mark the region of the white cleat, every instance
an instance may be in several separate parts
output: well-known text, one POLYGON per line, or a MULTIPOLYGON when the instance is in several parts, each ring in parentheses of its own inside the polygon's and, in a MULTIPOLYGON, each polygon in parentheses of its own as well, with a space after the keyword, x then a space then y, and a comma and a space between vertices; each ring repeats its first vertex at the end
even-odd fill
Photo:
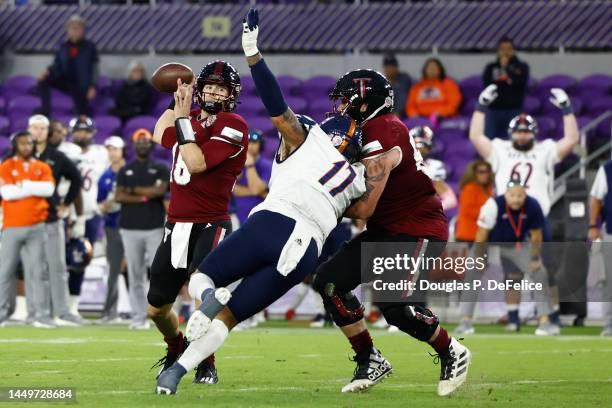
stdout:
MULTIPOLYGON (((202 311, 203 308, 210 307, 211 305, 202 303, 199 309, 195 310, 188 321, 186 328, 185 334, 188 341, 192 342, 204 336, 209 329, 212 321, 202 311)), ((231 292, 225 288, 217 288, 214 293, 214 297, 217 304, 211 306, 214 310, 219 309, 217 313, 228 303, 231 298, 231 292)))
POLYGON ((172 392, 169 388, 161 387, 157 386, 156 389, 156 394, 159 395, 174 395, 175 393, 176 392, 172 392))
POLYGON ((439 396, 447 396, 455 391, 466 381, 471 360, 471 353, 468 348, 459 343, 455 338, 451 338, 451 342, 447 354, 443 355, 438 355, 441 363, 441 373, 437 391, 439 396))
POLYGON ((350 383, 344 386, 341 391, 343 393, 365 391, 371 387, 381 382, 387 377, 392 374, 393 369, 391 365, 376 348, 372 348, 370 354, 365 358, 360 358, 359 356, 355 356, 354 360, 357 364, 354 374, 354 376, 350 383))

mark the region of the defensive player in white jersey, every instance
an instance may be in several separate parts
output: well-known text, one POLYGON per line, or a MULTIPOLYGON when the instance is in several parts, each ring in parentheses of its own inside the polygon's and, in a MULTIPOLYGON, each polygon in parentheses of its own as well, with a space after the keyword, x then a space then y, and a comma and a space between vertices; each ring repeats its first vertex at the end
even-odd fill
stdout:
MULTIPOLYGON (((104 146, 92 143, 95 132, 94 122, 88 117, 81 116, 71 119, 69 129, 72 136, 72 142, 80 148, 80 154, 73 156, 83 179, 81 195, 82 199, 82 215, 77 216, 76 229, 82 229, 81 225, 85 223, 84 234, 93 246, 96 240, 101 220, 97 203, 98 181, 109 165, 108 155, 104 146)), ((69 278, 70 305, 71 313, 78 315, 78 303, 85 271, 75 271, 71 270, 69 278)))
POLYGON ((416 148, 418 149, 425 162, 425 166, 424 171, 429 175, 432 180, 437 193, 441 200, 443 209, 448 210, 457 206, 457 198, 451 187, 446 183, 447 175, 446 167, 442 161, 429 157, 434 144, 434 134, 431 128, 427 126, 416 126, 409 130, 410 136, 414 139, 416 148))
MULTIPOLYGON (((281 137, 269 184, 269 193, 264 201, 252 210, 246 222, 206 257, 190 280, 189 289, 191 296, 203 302, 187 323, 186 336, 192 342, 176 363, 159 376, 156 390, 158 394, 174 394, 183 376, 223 344, 230 330, 238 323, 268 306, 314 271, 324 242, 343 214, 358 218, 368 218, 372 213, 392 168, 402 160, 398 148, 365 163, 352 164, 360 150, 360 129, 350 117, 332 117, 319 126, 311 119, 295 114, 287 105, 277 82, 257 49, 258 17, 256 10, 250 10, 247 22, 243 22, 243 46, 258 93, 281 137), (225 286, 240 279, 243 279, 231 295, 225 286), (367 168, 367 181, 364 174, 367 168)), ((184 128, 179 125, 177 135, 180 143, 187 143, 192 133, 186 120, 184 128)), ((190 103, 191 91, 182 89, 177 92, 176 104, 190 103)))
MULTIPOLYGON (((536 140, 538 128, 536 120, 529 115, 522 113, 511 120, 508 130, 510 140, 490 139, 484 134, 485 109, 497 96, 497 85, 493 84, 485 88, 479 96, 477 106, 472 118, 469 135, 471 141, 480 155, 491 164, 493 170, 496 174, 495 178, 497 195, 504 194, 511 179, 521 178, 527 194, 536 199, 542 208, 545 218, 543 233, 545 242, 551 240, 550 226, 547 219, 551 206, 551 199, 554 182, 554 166, 570 154, 580 139, 576 117, 573 113, 569 97, 563 89, 552 88, 550 102, 563 112, 563 138, 558 141, 547 139, 540 141, 536 140)), ((544 248, 542 255, 544 264, 549 273, 553 312, 550 317, 555 331, 558 327, 558 291, 554 278, 556 270, 554 255, 544 248)), ((518 307, 521 292, 507 291, 507 303, 509 322, 506 328, 511 331, 518 331, 520 324, 518 313, 518 307)))
POLYGON ((478 104, 471 121, 469 137, 479 154, 492 165, 493 170, 496 174, 496 194, 503 194, 509 181, 517 177, 524 181, 526 192, 537 200, 543 210, 545 216, 549 215, 551 204, 551 196, 554 179, 554 166, 570 154, 580 139, 576 118, 573 113, 569 98, 564 90, 557 88, 551 89, 552 98, 549 100, 563 112, 563 123, 564 133, 563 138, 558 141, 547 139, 540 141, 536 141, 537 129, 537 123, 531 116, 523 113, 512 119, 508 131, 510 140, 490 139, 484 134, 485 113, 484 108, 497 98, 497 85, 491 84, 479 96, 478 104))

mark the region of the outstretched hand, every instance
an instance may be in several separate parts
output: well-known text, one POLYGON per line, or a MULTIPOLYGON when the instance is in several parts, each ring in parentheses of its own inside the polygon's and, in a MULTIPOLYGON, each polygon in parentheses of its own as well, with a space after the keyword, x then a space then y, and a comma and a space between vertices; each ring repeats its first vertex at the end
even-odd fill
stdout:
POLYGON ((174 94, 175 102, 175 109, 174 107, 175 118, 185 117, 189 117, 192 104, 193 96, 193 88, 192 84, 184 84, 179 77, 177 80, 177 90, 174 94))
POLYGON ((259 18, 258 9, 251 8, 243 21, 242 46, 246 57, 250 57, 258 54, 259 52, 257 45, 259 18))

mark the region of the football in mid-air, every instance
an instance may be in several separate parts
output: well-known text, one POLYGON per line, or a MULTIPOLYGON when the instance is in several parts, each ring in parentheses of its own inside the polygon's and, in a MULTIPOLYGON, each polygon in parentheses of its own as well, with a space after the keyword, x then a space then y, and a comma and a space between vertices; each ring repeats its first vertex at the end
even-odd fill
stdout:
POLYGON ((152 74, 151 82, 154 88, 161 92, 171 93, 177 91, 177 79, 180 78, 183 83, 191 83, 194 78, 194 74, 190 67, 180 63, 172 62, 161 66, 152 74))

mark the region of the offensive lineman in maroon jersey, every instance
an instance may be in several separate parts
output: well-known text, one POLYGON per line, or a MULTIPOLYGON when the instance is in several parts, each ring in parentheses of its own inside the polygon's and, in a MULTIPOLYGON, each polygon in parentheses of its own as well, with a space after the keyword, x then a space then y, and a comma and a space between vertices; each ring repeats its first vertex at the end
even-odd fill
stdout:
MULTIPOLYGON (((231 192, 235 182, 244 167, 248 143, 248 128, 244 118, 232 112, 236 106, 241 87, 239 74, 232 65, 223 61, 213 61, 203 68, 197 79, 194 93, 199 109, 190 112, 192 100, 186 101, 185 95, 190 84, 182 84, 178 79, 178 88, 173 101, 155 125, 154 140, 165 148, 173 150, 173 161, 170 178, 170 203, 164 237, 157 251, 151 270, 150 288, 147 296, 149 304, 148 313, 167 343, 167 353, 157 364, 163 366, 160 373, 172 365, 187 347, 187 342, 179 328, 178 318, 172 306, 181 288, 206 255, 218 245, 221 240, 231 232, 231 224, 228 210, 231 192)), ((213 355, 197 367, 194 383, 216 383, 218 379, 213 355)))
MULTIPOLYGON (((333 257, 318 268, 313 285, 323 298, 326 309, 349 340, 356 353, 354 360, 357 364, 353 379, 341 391, 352 392, 363 390, 376 384, 392 372, 391 365, 374 346, 363 317, 363 307, 351 291, 361 283, 361 244, 367 242, 392 242, 411 243, 415 256, 436 257, 443 251, 448 235, 447 222, 431 180, 423 170, 424 162, 407 128, 393 113, 393 91, 387 79, 376 71, 363 69, 349 72, 338 80, 329 98, 340 101, 340 106, 333 110, 352 117, 362 126, 363 138, 362 158, 373 158, 396 146, 400 147, 403 154, 401 163, 392 171, 375 211, 367 223, 367 230, 343 245, 333 257)), ((440 326, 437 316, 424 307, 423 299, 415 299, 412 295, 407 302, 376 302, 387 321, 418 340, 428 342, 437 352, 442 365, 438 391, 439 395, 449 395, 465 381, 471 356, 470 351, 453 338, 440 326)), ((420 276, 426 276, 427 271, 421 269, 420 276)))

